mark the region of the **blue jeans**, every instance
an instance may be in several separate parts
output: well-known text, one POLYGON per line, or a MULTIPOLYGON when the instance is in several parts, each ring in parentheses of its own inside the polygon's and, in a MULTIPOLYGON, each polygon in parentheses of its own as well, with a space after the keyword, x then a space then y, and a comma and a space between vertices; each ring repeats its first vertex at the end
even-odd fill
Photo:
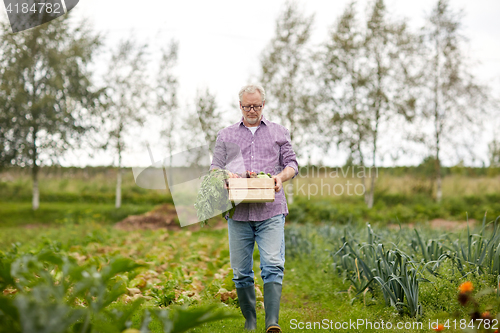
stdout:
POLYGON ((275 282, 282 284, 284 273, 285 253, 284 230, 285 219, 284 214, 280 214, 266 220, 260 221, 238 221, 228 218, 228 232, 229 238, 230 260, 231 266, 233 270, 233 280, 237 288, 244 288, 254 285, 253 254, 255 241, 257 241, 260 257, 260 264, 261 274, 264 284, 270 282, 275 282))

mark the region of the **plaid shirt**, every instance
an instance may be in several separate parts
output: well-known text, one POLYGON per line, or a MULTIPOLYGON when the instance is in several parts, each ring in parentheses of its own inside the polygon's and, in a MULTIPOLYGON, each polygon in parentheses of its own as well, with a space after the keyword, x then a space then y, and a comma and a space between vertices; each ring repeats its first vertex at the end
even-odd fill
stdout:
MULTIPOLYGON (((275 175, 281 172, 287 165, 295 170, 294 178, 298 173, 298 165, 295 154, 292 148, 289 131, 283 126, 269 121, 262 116, 260 125, 254 135, 243 123, 243 118, 238 122, 219 131, 215 146, 212 163, 210 169, 218 168, 227 170, 234 173, 243 173, 248 170, 258 172, 262 171, 275 175)), ((259 203, 239 203, 232 218, 238 221, 262 221, 279 214, 288 215, 288 210, 283 188, 275 194, 275 202, 259 203)))

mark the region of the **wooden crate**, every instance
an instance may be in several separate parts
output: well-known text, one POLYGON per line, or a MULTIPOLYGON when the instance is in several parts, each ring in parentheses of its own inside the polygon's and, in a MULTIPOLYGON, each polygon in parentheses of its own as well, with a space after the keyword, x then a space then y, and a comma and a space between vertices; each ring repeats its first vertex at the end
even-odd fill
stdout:
POLYGON ((229 198, 230 200, 238 203, 254 203, 271 202, 275 200, 274 182, 274 178, 228 178, 229 198))

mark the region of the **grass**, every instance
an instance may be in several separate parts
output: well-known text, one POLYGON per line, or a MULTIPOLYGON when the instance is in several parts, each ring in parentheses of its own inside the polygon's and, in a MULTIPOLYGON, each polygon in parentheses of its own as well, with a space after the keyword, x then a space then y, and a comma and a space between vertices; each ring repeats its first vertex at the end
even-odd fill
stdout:
MULTIPOLYGON (((438 218, 463 221, 469 219, 480 220, 486 211, 491 215, 500 215, 500 179, 498 174, 487 175, 481 168, 481 174, 465 174, 461 172, 448 172, 443 179, 443 202, 438 204, 433 198, 435 190, 430 178, 419 174, 403 173, 398 169, 381 169, 378 174, 374 208, 368 210, 361 195, 348 195, 349 188, 354 194, 354 186, 360 183, 360 179, 351 177, 352 173, 347 172, 344 177, 341 170, 332 169, 320 172, 311 170, 294 179, 295 204, 289 205, 290 214, 288 220, 299 222, 347 223, 352 220, 382 223, 418 223, 438 218), (343 188, 344 194, 340 195, 333 194, 343 188), (345 185, 350 182, 350 187, 345 185)), ((168 191, 143 189, 135 184, 131 169, 124 170, 122 193, 123 208, 114 210, 116 171, 112 168, 53 168, 42 168, 40 179, 41 208, 39 212, 29 212, 29 204, 31 200, 31 180, 28 169, 13 169, 0 173, 0 223, 7 225, 42 223, 48 223, 67 220, 76 222, 95 214, 101 215, 103 221, 115 221, 135 212, 143 212, 149 207, 164 203, 172 203, 172 199, 168 191)))
MULTIPOLYGON (((413 175, 408 173, 399 175, 394 175, 388 170, 380 169, 378 174, 372 173, 376 178, 376 190, 380 193, 407 195, 426 194, 435 195, 435 183, 432 176, 413 175)), ((450 174, 443 177, 442 184, 443 197, 450 197, 492 194, 500 192, 500 175, 494 175, 490 176, 486 175, 469 176, 461 174, 450 174)), ((317 196, 330 196, 334 195, 334 187, 336 184, 345 186, 344 194, 339 197, 347 197, 347 187, 345 187, 348 181, 353 185, 352 192, 354 190, 354 186, 361 183, 361 178, 357 177, 357 173, 353 173, 344 167, 344 174, 339 167, 338 171, 317 171, 303 172, 303 177, 296 177, 294 186, 299 187, 303 185, 306 187, 315 184, 318 188, 317 196), (324 186, 323 194, 321 191, 322 186, 324 186), (328 186, 330 189, 330 194, 328 194, 328 186)), ((369 188, 370 178, 366 178, 366 184, 368 190, 369 188)), ((336 193, 340 193, 340 188, 338 188, 336 193)))
MULTIPOLYGON (((27 229, 21 226, 2 228, 0 234, 0 251, 8 251, 11 242, 18 242, 17 251, 24 252, 50 247, 78 255, 85 262, 99 262, 115 254, 121 254, 137 261, 150 263, 150 268, 133 280, 128 281, 128 287, 141 286, 142 295, 149 295, 154 286, 163 287, 170 281, 174 282, 177 298, 169 307, 179 306, 183 303, 192 307, 214 304, 226 307, 236 314, 237 318, 211 323, 195 328, 190 332, 241 332, 244 322, 234 299, 222 304, 216 296, 221 287, 231 291, 235 287, 230 279, 227 231, 207 228, 194 232, 182 230, 178 231, 150 230, 129 232, 113 229, 112 225, 86 221, 79 224, 63 224, 27 229), (182 296, 184 291, 189 291, 200 283, 204 288, 196 292, 199 296, 198 300, 182 296), (156 270, 161 273, 152 277, 147 275, 148 270, 156 270)), ((449 262, 443 264, 439 271, 443 277, 426 276, 431 282, 421 284, 420 298, 424 311, 423 316, 417 319, 398 314, 393 308, 385 306, 381 292, 376 289, 358 298, 350 289, 350 283, 332 267, 331 252, 337 250, 338 242, 325 233, 318 226, 287 224, 287 253, 280 316, 280 324, 285 331, 303 332, 320 331, 320 329, 308 329, 307 326, 324 320, 341 323, 361 319, 370 323, 390 322, 395 326, 398 322, 405 323, 423 322, 423 329, 405 329, 404 332, 430 332, 429 322, 457 318, 468 318, 468 310, 459 305, 456 299, 458 285, 465 280, 449 262), (292 235, 301 236, 301 240, 292 242, 292 235), (299 329, 299 323, 306 325, 304 329, 299 329)), ((488 275, 476 276, 471 275, 465 278, 471 280, 477 290, 483 290, 495 285, 496 280, 488 275)), ((262 281, 259 275, 259 257, 257 249, 254 254, 254 270, 257 276, 256 283, 262 287, 262 281)), ((489 304, 495 304, 496 295, 485 295, 480 298, 483 310, 489 304)), ((258 309, 258 331, 264 331, 264 311, 260 303, 258 309)), ((378 330, 362 327, 346 330, 350 332, 373 332, 378 330)), ((144 303, 143 309, 157 307, 154 297, 144 303)), ((135 314, 132 327, 139 328, 140 314, 135 314)), ((160 325, 153 320, 151 326, 152 332, 160 332, 160 325)), ((421 234, 427 238, 433 235, 433 230, 420 230, 421 234)), ((360 226, 353 224, 350 228, 353 233, 359 233, 360 226)), ((386 233, 387 237, 399 237, 394 233, 386 233)), ((126 299, 112 306, 120 307, 126 299)), ((395 329, 386 332, 401 332, 395 329)), ((373 227, 376 232, 383 230, 373 227)))
MULTIPOLYGON (((40 202, 79 203, 114 204, 115 200, 116 180, 116 170, 112 168, 93 169, 61 168, 57 169, 51 168, 42 168, 39 177, 40 202)), ((16 169, 0 173, 0 202, 31 202, 32 194, 32 179, 27 169, 16 169)), ((136 185, 131 169, 125 169, 123 173, 122 188, 122 204, 151 204, 172 203, 172 199, 166 190, 151 190, 142 188, 136 185)))
MULTIPOLYGON (((110 167, 82 168, 66 168, 46 167, 41 169, 39 177, 39 185, 42 199, 44 195, 48 200, 63 201, 56 197, 57 193, 85 196, 89 199, 94 196, 112 200, 114 196, 116 183, 116 169, 110 167)), ((316 185, 318 193, 313 196, 330 197, 340 199, 352 196, 347 194, 346 183, 350 182, 353 186, 362 183, 357 168, 353 178, 352 169, 343 168, 325 170, 323 167, 318 170, 302 168, 298 177, 294 179, 295 192, 301 187, 306 190, 311 185, 310 191, 314 191, 316 185), (334 189, 335 184, 345 186, 344 192, 341 196, 334 193, 340 193, 340 188, 334 189)), ((432 176, 409 172, 403 173, 396 169, 386 168, 372 174, 377 177, 376 182, 376 191, 380 194, 411 196, 418 194, 424 194, 431 197, 435 195, 435 186, 432 176)), ((460 171, 446 173, 442 183, 443 197, 481 196, 500 192, 500 176, 497 172, 490 175, 481 168, 481 174, 475 175, 460 171)), ((0 198, 9 201, 30 201, 32 180, 28 169, 15 168, 0 173, 0 198)), ((169 192, 143 189, 135 184, 132 171, 129 167, 123 171, 122 190, 124 194, 133 193, 145 196, 152 193, 156 195, 168 195, 169 192)), ((369 188, 369 179, 365 182, 369 188)), ((361 197, 356 194, 352 197, 361 197)))
POLYGON ((500 202, 497 198, 498 195, 479 197, 445 198, 441 204, 436 203, 428 197, 421 195, 411 197, 411 198, 399 195, 386 195, 376 200, 373 208, 369 210, 361 198, 343 201, 333 198, 319 198, 309 199, 305 197, 295 197, 293 205, 289 205, 289 220, 294 221, 307 222, 338 223, 345 224, 351 221, 360 221, 383 224, 416 223, 424 222, 439 218, 448 220, 463 221, 470 219, 481 221, 486 211, 490 217, 500 215, 500 202))
POLYGON ((151 204, 125 204, 118 210, 111 204, 75 203, 71 204, 56 202, 41 203, 40 208, 36 211, 32 211, 30 203, 22 202, 0 202, 0 225, 3 227, 12 227, 30 224, 76 224, 88 221, 94 221, 107 224, 119 221, 130 215, 141 214, 150 210, 155 206, 151 204))
MULTIPOLYGON (((130 215, 149 211, 157 204, 171 200, 165 191, 144 190, 135 185, 131 172, 124 173, 124 205, 118 210, 114 208, 114 170, 72 169, 55 172, 51 169, 41 174, 41 205, 38 211, 31 211, 30 196, 31 181, 28 174, 22 172, 0 175, 0 251, 7 251, 14 246, 22 254, 50 247, 74 255, 84 264, 89 262, 104 263, 112 255, 120 254, 150 264, 149 270, 157 273, 145 272, 127 283, 130 288, 140 287, 142 294, 151 298, 143 304, 143 308, 158 308, 158 300, 151 291, 157 287, 159 298, 173 292, 175 296, 169 307, 187 305, 194 307, 210 304, 218 304, 236 313, 238 317, 197 327, 191 332, 241 332, 244 321, 234 299, 222 303, 217 295, 223 289, 234 290, 229 269, 227 231, 206 228, 196 232, 153 230, 126 232, 112 228, 112 224, 130 215), (193 293, 199 297, 185 296, 193 293)), ((424 310, 422 317, 416 319, 396 312, 394 308, 386 306, 381 291, 377 288, 356 298, 348 280, 333 265, 331 254, 338 250, 340 241, 336 234, 324 232, 321 225, 337 228, 347 227, 355 235, 363 234, 364 221, 375 221, 374 230, 384 234, 387 242, 393 242, 406 251, 411 252, 403 237, 384 228, 388 222, 399 223, 425 221, 433 218, 466 219, 466 210, 470 218, 480 219, 488 209, 488 216, 500 215, 500 184, 497 173, 491 177, 450 174, 443 179, 443 204, 435 204, 432 199, 432 189, 427 179, 406 175, 397 175, 381 172, 377 185, 375 208, 368 211, 361 196, 316 196, 312 198, 297 196, 294 204, 289 206, 290 214, 287 220, 287 252, 280 317, 280 322, 285 331, 304 332, 321 331, 317 328, 298 329, 298 322, 312 325, 325 319, 340 323, 361 319, 372 322, 410 323, 423 322, 423 329, 405 329, 404 332, 430 332, 429 323, 440 320, 468 318, 470 309, 460 306, 456 300, 458 284, 470 279, 478 291, 497 286, 496 278, 489 275, 468 275, 464 278, 449 261, 444 261, 439 268, 440 277, 424 275, 430 282, 420 284, 419 299, 424 310)), ((344 184, 348 179, 323 177, 297 178, 296 186, 311 184, 344 184)), ((492 293, 478 297, 482 308, 496 314, 498 299, 492 293)), ((418 230, 424 240, 442 237, 460 237, 458 233, 437 234, 434 230, 422 229, 418 230)), ((259 276, 259 256, 256 249, 254 268, 257 285, 262 286, 262 280, 259 276)), ((258 331, 264 331, 264 311, 261 303, 258 312, 258 331)), ((330 331, 371 332, 378 330, 359 328, 343 330, 334 328, 330 331)), ((152 332, 160 332, 159 323, 154 320, 151 325, 152 332)), ((139 328, 140 316, 138 312, 133 319, 133 327, 139 328)), ((118 308, 126 303, 127 298, 111 306, 118 308)), ((386 332, 402 332, 395 329, 386 332)))

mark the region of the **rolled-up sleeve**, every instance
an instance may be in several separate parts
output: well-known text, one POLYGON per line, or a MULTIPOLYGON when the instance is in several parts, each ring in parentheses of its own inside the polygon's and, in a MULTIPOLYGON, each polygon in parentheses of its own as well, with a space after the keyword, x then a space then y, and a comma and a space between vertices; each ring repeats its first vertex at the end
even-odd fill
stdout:
POLYGON ((287 167, 291 167, 295 170, 295 174, 292 178, 296 177, 298 173, 298 163, 297 161, 295 152, 293 151, 290 134, 288 130, 289 129, 285 129, 285 136, 286 140, 285 142, 281 147, 281 152, 283 165, 283 169, 287 167))
POLYGON ((224 142, 222 138, 221 132, 219 132, 217 136, 217 137, 213 154, 212 162, 210 168, 210 170, 215 169, 224 169, 226 166, 226 147, 224 142))

